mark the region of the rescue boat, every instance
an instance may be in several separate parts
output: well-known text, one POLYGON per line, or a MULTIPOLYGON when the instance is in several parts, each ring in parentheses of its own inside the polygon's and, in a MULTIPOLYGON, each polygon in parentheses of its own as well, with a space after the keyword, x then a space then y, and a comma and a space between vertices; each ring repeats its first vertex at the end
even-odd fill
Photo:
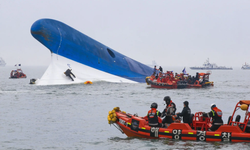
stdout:
POLYGON ((17 70, 12 70, 10 74, 10 79, 13 78, 11 79, 25 78, 27 77, 26 74, 25 75, 21 69, 15 69, 17 70))
POLYGON ((146 77, 145 82, 146 80, 147 85, 149 85, 153 88, 161 88, 174 89, 193 88, 202 88, 212 86, 215 84, 213 82, 209 81, 209 75, 211 74, 210 72, 204 73, 199 73, 199 80, 195 80, 194 78, 191 78, 191 76, 185 75, 182 73, 174 76, 172 72, 168 71, 166 72, 168 73, 158 73, 160 74, 156 77, 157 76, 153 75, 146 77))
POLYGON ((169 125, 169 126, 165 128, 161 127, 150 127, 147 121, 141 117, 134 115, 121 111, 119 107, 115 107, 112 111, 109 111, 108 119, 109 123, 114 125, 117 129, 124 133, 129 137, 136 137, 152 139, 159 138, 166 138, 180 140, 203 141, 211 141, 218 142, 222 141, 233 142, 250 142, 250 126, 249 122, 250 114, 250 100, 240 100, 236 105, 233 114, 229 118, 227 124, 222 125, 215 131, 208 131, 211 126, 211 118, 203 117, 202 112, 198 112, 191 116, 191 120, 192 119, 190 124, 184 123, 173 123, 169 125), (237 110, 245 111, 244 121, 240 122, 240 115, 235 116, 235 122, 233 119, 237 110))

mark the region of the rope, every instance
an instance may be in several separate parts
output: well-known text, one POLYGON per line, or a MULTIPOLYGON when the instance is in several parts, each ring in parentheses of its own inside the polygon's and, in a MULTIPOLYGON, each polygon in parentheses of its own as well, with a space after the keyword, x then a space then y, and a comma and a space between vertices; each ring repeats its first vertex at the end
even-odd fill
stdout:
POLYGON ((115 124, 117 123, 113 123, 114 126, 120 131, 121 131, 122 134, 124 134, 124 133, 120 127, 117 127, 115 124))

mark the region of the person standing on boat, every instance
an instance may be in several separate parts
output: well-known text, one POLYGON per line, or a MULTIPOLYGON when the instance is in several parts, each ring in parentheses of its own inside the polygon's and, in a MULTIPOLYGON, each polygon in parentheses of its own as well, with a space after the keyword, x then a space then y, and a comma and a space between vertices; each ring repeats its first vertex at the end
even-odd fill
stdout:
POLYGON ((177 117, 175 118, 179 118, 181 115, 183 118, 183 123, 187 123, 190 124, 191 109, 189 107, 189 102, 188 101, 184 101, 184 103, 183 101, 184 107, 181 113, 177 113, 177 117))
POLYGON ((162 123, 166 124, 164 123, 170 124, 174 122, 172 118, 172 116, 174 116, 176 111, 176 107, 175 102, 174 104, 169 96, 165 96, 163 100, 165 101, 166 105, 166 107, 163 111, 161 115, 161 117, 165 117, 162 122, 162 123))
POLYGON ((199 72, 196 72, 196 75, 195 80, 198 80, 199 82, 199 72))
POLYGON ((70 76, 72 75, 75 79, 75 75, 71 72, 72 70, 73 69, 68 69, 63 73, 67 76, 70 77, 73 82, 75 80, 70 76))
POLYGON ((144 119, 148 120, 149 126, 156 127, 162 127, 162 121, 160 117, 158 117, 162 115, 161 114, 157 109, 158 105, 157 103, 152 103, 151 106, 151 110, 149 110, 147 116, 144 117, 144 119))
POLYGON ((215 106, 217 105, 213 103, 212 105, 211 103, 211 111, 207 113, 203 113, 203 116, 206 117, 211 117, 213 121, 210 130, 213 131, 217 130, 221 125, 223 125, 222 115, 222 111, 215 106))
POLYGON ((162 74, 163 72, 163 70, 161 66, 160 65, 159 70, 162 74))
POLYGON ((156 66, 154 66, 153 73, 154 77, 156 74, 156 70, 157 70, 156 66))

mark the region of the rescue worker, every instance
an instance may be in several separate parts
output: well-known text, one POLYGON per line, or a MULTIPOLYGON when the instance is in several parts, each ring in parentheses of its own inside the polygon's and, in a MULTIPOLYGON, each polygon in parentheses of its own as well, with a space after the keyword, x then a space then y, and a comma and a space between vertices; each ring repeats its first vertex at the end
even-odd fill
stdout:
POLYGON ((156 76, 156 70, 157 70, 156 66, 154 66, 153 73, 154 76, 156 76))
POLYGON ((215 106, 217 105, 213 103, 212 105, 211 103, 211 111, 207 113, 203 113, 203 116, 206 117, 212 117, 212 125, 210 129, 208 130, 213 131, 214 131, 218 129, 221 125, 223 125, 222 115, 222 111, 215 106))
POLYGON ((166 105, 166 107, 163 111, 161 115, 161 117, 165 117, 162 122, 162 123, 166 124, 164 123, 170 124, 175 121, 173 119, 172 117, 175 115, 176 109, 176 107, 175 102, 174 104, 169 96, 165 96, 163 100, 165 101, 166 105))
POLYGON ((73 82, 75 80, 70 76, 72 75, 75 79, 75 75, 71 72, 72 70, 73 69, 68 69, 63 73, 67 76, 70 77, 73 82))
POLYGON ((158 117, 162 115, 161 114, 157 109, 158 106, 157 103, 152 103, 151 106, 151 110, 149 110, 147 116, 143 117, 148 120, 149 126, 156 127, 162 127, 162 121, 160 117, 158 117))
POLYGON ((183 101, 184 107, 181 113, 177 113, 177 117, 175 118, 179 118, 181 115, 183 118, 183 123, 187 123, 190 124, 191 109, 189 107, 189 102, 188 101, 184 101, 184 103, 183 101))
POLYGON ((199 82, 199 72, 196 72, 196 75, 195 80, 198 80, 199 82))
POLYGON ((161 66, 160 65, 159 70, 162 74, 163 72, 163 70, 161 66))

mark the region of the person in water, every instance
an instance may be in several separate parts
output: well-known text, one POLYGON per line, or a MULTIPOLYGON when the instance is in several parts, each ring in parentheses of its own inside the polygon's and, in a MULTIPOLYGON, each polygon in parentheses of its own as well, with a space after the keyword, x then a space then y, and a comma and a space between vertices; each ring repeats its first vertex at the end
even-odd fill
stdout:
POLYGON ((208 130, 213 131, 214 131, 218 129, 221 125, 223 125, 222 115, 222 111, 215 106, 217 105, 213 103, 212 105, 211 103, 211 111, 207 113, 203 113, 203 116, 206 117, 211 117, 213 121, 212 120, 212 125, 210 129, 208 130))
POLYGON ((166 105, 166 107, 163 111, 161 115, 161 117, 165 117, 162 122, 162 123, 166 124, 164 123, 170 124, 174 122, 173 118, 171 118, 175 115, 176 109, 176 107, 175 102, 174 104, 169 96, 165 96, 163 100, 165 101, 166 105))
POLYGON ((75 80, 70 76, 72 75, 75 79, 75 75, 72 73, 72 69, 67 69, 64 73, 66 76, 70 77, 73 82, 75 80))
POLYGON ((179 118, 181 115, 183 118, 183 123, 187 123, 190 124, 191 109, 189 107, 189 102, 188 101, 184 101, 184 103, 183 101, 184 107, 181 113, 177 113, 177 117, 175 118, 179 118))
POLYGON ((156 103, 152 103, 151 106, 151 110, 149 110, 147 116, 144 117, 144 119, 148 120, 149 126, 156 127, 162 127, 162 122, 161 117, 160 119, 161 113, 157 110, 158 104, 156 103))

